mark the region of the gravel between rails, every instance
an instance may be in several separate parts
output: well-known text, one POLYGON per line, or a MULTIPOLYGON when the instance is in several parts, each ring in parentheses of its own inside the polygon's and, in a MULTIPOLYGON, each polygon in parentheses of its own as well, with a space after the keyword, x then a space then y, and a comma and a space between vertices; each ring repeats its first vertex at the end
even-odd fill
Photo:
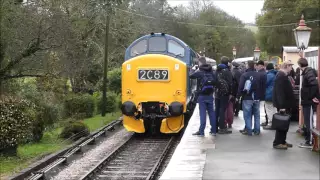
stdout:
POLYGON ((76 160, 72 162, 65 168, 54 177, 49 179, 54 180, 77 180, 82 176, 87 173, 87 171, 94 167, 99 161, 109 154, 112 150, 118 146, 127 139, 131 137, 133 133, 131 133, 127 131, 123 128, 103 141, 97 146, 93 149, 83 154, 82 158, 76 160))

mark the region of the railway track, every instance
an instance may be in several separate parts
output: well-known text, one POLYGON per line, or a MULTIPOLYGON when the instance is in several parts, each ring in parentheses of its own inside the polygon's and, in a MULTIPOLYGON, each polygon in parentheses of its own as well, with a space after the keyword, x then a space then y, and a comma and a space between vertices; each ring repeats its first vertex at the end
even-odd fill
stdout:
POLYGON ((86 174, 80 179, 83 180, 92 179, 96 180, 105 179, 115 180, 119 179, 134 180, 141 180, 139 179, 148 180, 155 179, 159 168, 171 147, 173 147, 176 141, 177 137, 173 136, 169 137, 162 137, 158 138, 152 137, 141 137, 134 135, 132 137, 122 144, 107 156, 103 159, 93 168, 86 174))
POLYGON ((102 136, 106 136, 109 132, 114 130, 115 126, 119 126, 122 124, 122 120, 115 120, 110 123, 104 127, 92 134, 80 142, 67 149, 64 153, 60 155, 56 155, 51 159, 48 160, 41 163, 37 166, 32 168, 29 170, 15 176, 9 179, 16 180, 25 179, 32 180, 45 179, 49 179, 47 176, 53 169, 63 164, 68 162, 69 158, 70 159, 76 154, 83 151, 83 149, 92 144, 100 137, 102 136))

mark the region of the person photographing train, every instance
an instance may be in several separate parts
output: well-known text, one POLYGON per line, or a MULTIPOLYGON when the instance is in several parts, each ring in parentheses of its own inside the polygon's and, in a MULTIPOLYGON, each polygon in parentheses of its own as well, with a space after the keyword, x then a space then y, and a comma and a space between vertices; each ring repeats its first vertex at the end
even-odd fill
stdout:
POLYGON ((208 112, 211 127, 210 134, 211 135, 215 136, 216 134, 216 120, 214 108, 214 99, 213 95, 216 78, 215 75, 212 70, 212 66, 206 63, 206 58, 204 57, 200 57, 199 60, 199 69, 197 65, 196 65, 191 69, 190 76, 188 76, 192 79, 197 79, 199 83, 198 84, 198 97, 197 102, 199 103, 200 121, 200 126, 198 131, 192 134, 194 135, 203 137, 204 136, 204 132, 206 125, 206 112, 208 112))

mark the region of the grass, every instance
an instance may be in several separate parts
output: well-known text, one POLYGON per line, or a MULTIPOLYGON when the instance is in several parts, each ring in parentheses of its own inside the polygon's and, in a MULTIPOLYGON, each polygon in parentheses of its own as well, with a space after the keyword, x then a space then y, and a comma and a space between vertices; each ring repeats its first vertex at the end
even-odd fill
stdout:
MULTIPOLYGON (((56 152, 66 147, 66 146, 71 143, 58 138, 59 134, 61 133, 62 129, 61 127, 45 132, 43 137, 39 143, 36 143, 21 145, 18 148, 18 156, 14 157, 0 157, 0 179, 5 179, 5 177, 10 175, 23 169, 27 167, 34 162, 51 153, 56 152)), ((106 117, 102 117, 101 115, 97 115, 91 118, 86 119, 83 121, 89 128, 91 132, 96 130, 107 124, 112 121, 117 119, 120 115, 120 112, 113 113, 107 114, 106 113, 106 117)))
POLYGON ((97 115, 91 118, 85 119, 83 122, 87 125, 90 130, 90 132, 92 132, 98 129, 114 120, 118 119, 120 115, 119 111, 114 113, 110 113, 105 115, 107 116, 103 117, 101 115, 97 115))

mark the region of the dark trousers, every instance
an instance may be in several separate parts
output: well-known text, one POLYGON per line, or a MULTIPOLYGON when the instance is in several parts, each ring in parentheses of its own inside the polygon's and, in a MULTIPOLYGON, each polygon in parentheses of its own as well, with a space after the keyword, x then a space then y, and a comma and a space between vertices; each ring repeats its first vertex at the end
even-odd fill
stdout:
POLYGON ((229 96, 222 96, 220 97, 215 99, 216 114, 217 126, 217 132, 218 130, 218 126, 220 129, 224 129, 226 128, 225 123, 225 114, 227 107, 229 99, 229 96))
POLYGON ((311 130, 313 126, 313 109, 311 105, 304 105, 302 106, 303 108, 304 124, 305 128, 305 132, 304 132, 306 143, 311 143, 311 139, 312 133, 311 135, 311 130))
POLYGON ((239 103, 241 103, 240 100, 238 100, 234 102, 234 114, 237 115, 239 114, 241 104, 239 103))
POLYGON ((280 144, 286 144, 286 139, 288 130, 284 131, 276 130, 274 142, 273 140, 273 146, 276 146, 280 144))
MULTIPOLYGON (((284 131, 282 130, 276 130, 274 142, 273 140, 273 146, 276 146, 280 144, 286 144, 286 141, 287 133, 289 129, 288 129, 284 131)), ((291 114, 291 110, 289 108, 288 110, 287 108, 286 113, 291 114)), ((277 111, 279 112, 279 110, 277 107, 277 111)))

